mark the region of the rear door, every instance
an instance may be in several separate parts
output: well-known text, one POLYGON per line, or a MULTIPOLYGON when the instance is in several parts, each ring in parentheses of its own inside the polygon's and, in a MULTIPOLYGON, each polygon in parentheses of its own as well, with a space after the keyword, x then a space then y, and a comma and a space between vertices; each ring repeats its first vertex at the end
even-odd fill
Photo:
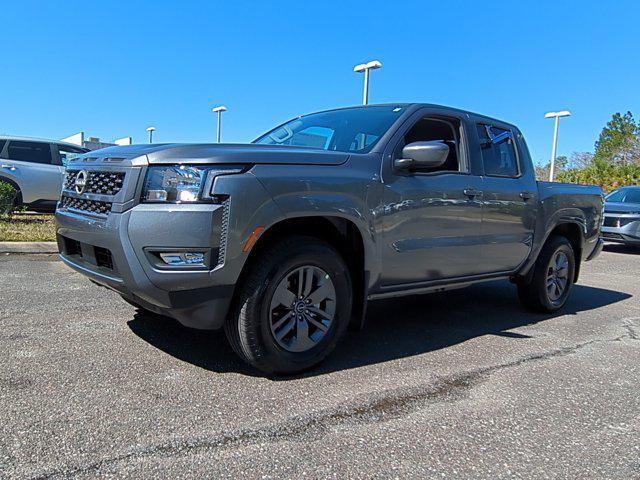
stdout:
POLYGON ((23 203, 29 203, 38 202, 53 203, 58 199, 61 189, 61 179, 63 168, 59 166, 52 155, 51 144, 47 142, 20 140, 9 140, 5 150, 6 154, 2 161, 2 168, 10 170, 18 180, 22 191, 23 203))
POLYGON ((483 170, 483 235, 485 239, 482 258, 484 270, 495 272, 511 272, 527 259, 532 247, 538 202, 536 181, 528 151, 520 132, 505 124, 484 119, 477 119, 475 133, 481 155, 483 170))

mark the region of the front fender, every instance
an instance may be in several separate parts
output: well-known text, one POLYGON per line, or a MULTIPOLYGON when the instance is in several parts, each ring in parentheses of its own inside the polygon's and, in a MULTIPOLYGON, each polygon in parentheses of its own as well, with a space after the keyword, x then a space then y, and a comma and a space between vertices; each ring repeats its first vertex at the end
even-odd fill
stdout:
POLYGON ((364 251, 364 266, 370 285, 374 284, 380 273, 380 263, 378 259, 373 210, 379 199, 381 193, 364 169, 353 168, 346 171, 341 168, 316 167, 312 169, 280 166, 255 166, 253 171, 273 199, 278 208, 287 219, 310 217, 336 217, 344 219, 355 225, 361 235, 364 251))

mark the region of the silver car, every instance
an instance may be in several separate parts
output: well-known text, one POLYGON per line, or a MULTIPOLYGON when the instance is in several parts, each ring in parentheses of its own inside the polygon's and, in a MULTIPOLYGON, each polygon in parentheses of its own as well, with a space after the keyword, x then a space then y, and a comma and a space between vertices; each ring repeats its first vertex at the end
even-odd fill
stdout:
POLYGON ((72 144, 42 139, 19 137, 0 136, 0 180, 10 183, 18 192, 15 202, 16 206, 23 205, 32 210, 53 212, 60 195, 66 163, 89 150, 72 144))
POLYGON ((605 197, 604 223, 602 229, 602 238, 607 241, 615 242, 630 245, 640 246, 640 186, 626 186, 612 192, 605 197))

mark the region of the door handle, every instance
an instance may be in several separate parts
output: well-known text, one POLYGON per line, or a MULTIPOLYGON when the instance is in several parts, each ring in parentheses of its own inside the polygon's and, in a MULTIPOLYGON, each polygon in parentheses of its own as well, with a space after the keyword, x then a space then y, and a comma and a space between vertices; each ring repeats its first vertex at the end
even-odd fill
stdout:
POLYGON ((526 201, 530 199, 533 197, 533 193, 528 191, 522 191, 524 192, 520 192, 519 197, 526 201))
POLYGON ((474 188, 467 188, 463 190, 464 195, 470 198, 481 196, 484 193, 474 188))
POLYGON ((7 169, 11 171, 15 171, 16 169, 16 167, 15 166, 6 164, 2 164, 1 166, 0 164, 0 168, 7 169))

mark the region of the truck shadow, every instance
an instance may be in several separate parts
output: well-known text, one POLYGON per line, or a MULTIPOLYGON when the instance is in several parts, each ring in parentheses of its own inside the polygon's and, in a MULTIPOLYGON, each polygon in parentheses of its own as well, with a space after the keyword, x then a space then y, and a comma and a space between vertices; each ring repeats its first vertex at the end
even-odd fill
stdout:
MULTIPOLYGON (((552 320, 563 315, 571 315, 607 306, 632 297, 626 293, 576 284, 564 311, 556 314, 536 314, 524 310, 518 303, 515 287, 507 282, 499 281, 470 287, 462 290, 371 302, 367 313, 365 328, 359 332, 350 332, 330 357, 318 367, 303 374, 291 377, 272 377, 273 381, 312 376, 379 363, 426 353, 448 347, 483 335, 498 335, 518 341, 527 341, 531 336, 509 331, 520 327, 552 320)), ((262 375, 236 358, 227 342, 223 332, 209 332, 186 329, 171 319, 150 314, 137 313, 128 324, 133 333, 157 348, 181 360, 214 372, 235 372, 250 375, 262 375)))
POLYGON ((605 243, 603 249, 608 252, 626 254, 636 255, 640 255, 640 246, 634 246, 621 244, 611 243, 605 243))

